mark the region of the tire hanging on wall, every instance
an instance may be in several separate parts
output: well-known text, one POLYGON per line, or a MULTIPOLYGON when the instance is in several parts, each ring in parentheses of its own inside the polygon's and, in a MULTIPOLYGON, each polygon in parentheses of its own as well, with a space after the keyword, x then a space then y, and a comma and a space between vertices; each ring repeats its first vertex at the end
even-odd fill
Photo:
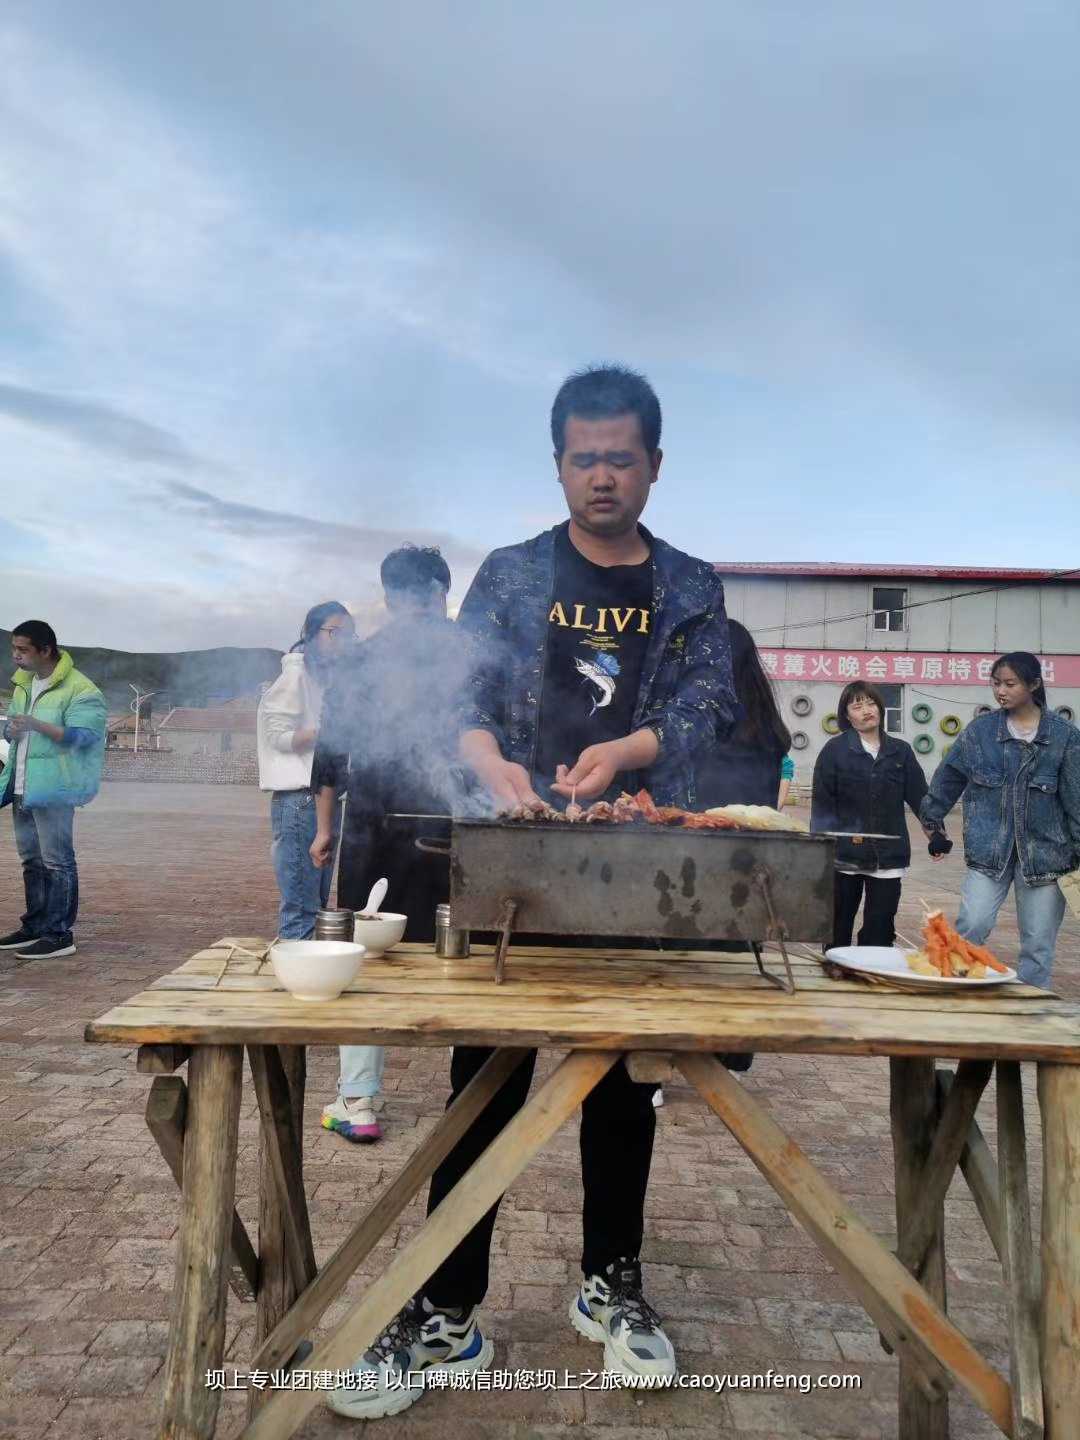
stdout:
POLYGON ((796 695, 791 702, 791 709, 793 714, 799 717, 804 717, 812 713, 813 707, 813 703, 811 699, 808 695, 796 695))
POLYGON ((802 731, 794 731, 791 737, 791 748, 798 751, 804 750, 808 747, 810 743, 808 735, 802 731))
POLYGON ((930 706, 924 702, 919 702, 912 709, 912 718, 918 725, 924 725, 933 719, 933 712, 930 706))
POLYGON ((828 735, 835 735, 840 733, 840 729, 838 721, 838 717, 835 712, 831 712, 823 717, 821 722, 822 728, 828 735))
POLYGON ((976 707, 974 713, 977 718, 993 712, 994 708, 993 706, 986 704, 981 704, 976 707))
POLYGON ((1066 705, 1056 707, 1055 713, 1070 723, 1074 722, 1074 713, 1071 707, 1066 705))
POLYGON ((963 728, 963 723, 959 717, 954 715, 945 715, 940 722, 940 729, 945 735, 952 736, 958 735, 963 728))
POLYGON ((934 749, 934 740, 930 735, 924 732, 915 737, 913 743, 913 749, 920 754, 928 754, 934 749))

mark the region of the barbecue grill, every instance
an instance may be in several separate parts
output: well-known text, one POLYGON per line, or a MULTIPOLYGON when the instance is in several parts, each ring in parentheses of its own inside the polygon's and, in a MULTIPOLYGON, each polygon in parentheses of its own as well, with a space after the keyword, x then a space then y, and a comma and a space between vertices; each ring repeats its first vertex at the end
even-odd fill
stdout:
POLYGON ((748 942, 763 978, 792 994, 795 988, 786 942, 824 943, 830 938, 833 912, 834 844, 830 837, 786 832, 691 830, 654 824, 566 824, 454 819, 450 842, 450 908, 453 928, 497 933, 493 977, 501 982, 513 933, 622 937, 680 942, 748 942), (766 940, 777 943, 783 960, 784 977, 765 968, 761 949, 766 940))

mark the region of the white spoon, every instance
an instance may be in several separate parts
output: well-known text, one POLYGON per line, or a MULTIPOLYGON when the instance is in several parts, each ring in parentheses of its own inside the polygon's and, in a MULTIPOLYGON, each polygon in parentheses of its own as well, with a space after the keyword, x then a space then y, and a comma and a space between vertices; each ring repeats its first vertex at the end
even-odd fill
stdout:
POLYGON ((388 889, 388 880, 384 877, 376 881, 371 890, 364 908, 359 913, 361 918, 376 919, 388 889))

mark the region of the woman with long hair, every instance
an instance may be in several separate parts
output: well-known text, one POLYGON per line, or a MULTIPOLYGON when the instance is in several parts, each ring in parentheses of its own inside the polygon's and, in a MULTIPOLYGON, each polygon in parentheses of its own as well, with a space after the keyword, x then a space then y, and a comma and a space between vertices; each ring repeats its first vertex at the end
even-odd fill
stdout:
POLYGON ((729 620, 733 682, 738 704, 736 725, 727 739, 716 744, 698 769, 696 787, 696 809, 732 804, 752 804, 776 807, 780 791, 783 762, 791 746, 791 736, 780 714, 772 684, 763 667, 752 635, 740 622, 729 620))
POLYGON ((356 638, 352 617, 341 602, 331 601, 314 606, 306 615, 299 638, 282 660, 282 673, 263 695, 256 719, 260 788, 271 792, 272 856, 280 894, 279 937, 303 940, 313 935, 317 910, 328 905, 332 867, 320 871, 308 853, 317 828, 315 801, 311 786, 312 764, 318 735, 323 696, 334 666, 356 638))
POLYGON ((999 656, 991 670, 991 686, 998 710, 973 719, 936 770, 920 812, 925 825, 938 825, 962 796, 966 874, 956 928, 963 937, 981 945, 992 932, 1000 906, 1011 888, 1014 892, 1020 937, 1019 974, 1022 981, 1045 988, 1049 985, 1057 937, 1066 902, 1056 880, 1080 866, 1080 730, 1048 709, 1040 662, 1031 652, 1016 651, 999 656))
POLYGON ((928 785, 912 747, 884 729, 885 703, 879 690, 868 682, 853 681, 842 691, 836 712, 840 732, 824 746, 817 759, 813 779, 811 829, 817 831, 863 832, 890 838, 845 838, 836 841, 833 946, 850 946, 858 910, 863 904, 863 917, 857 945, 891 947, 895 939, 895 919, 911 853, 905 810, 906 805, 917 816, 928 785))
MULTIPOLYGON (((783 763, 791 744, 791 735, 783 721, 771 683, 761 663, 753 637, 741 623, 729 619, 733 685, 737 699, 736 726, 726 739, 716 743, 697 770, 694 802, 698 810, 729 804, 748 804, 777 807, 783 763)), ((743 1072, 749 1069, 754 1056, 747 1052, 722 1053, 718 1057, 730 1071, 743 1072)), ((742 952, 751 948, 744 942, 719 942, 711 948, 742 952)))

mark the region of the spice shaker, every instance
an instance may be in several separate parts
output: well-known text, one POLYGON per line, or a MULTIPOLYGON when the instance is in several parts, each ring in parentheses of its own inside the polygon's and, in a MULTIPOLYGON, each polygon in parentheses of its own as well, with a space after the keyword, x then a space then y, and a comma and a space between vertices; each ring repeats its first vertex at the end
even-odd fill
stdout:
POLYGON ((321 941, 339 941, 352 942, 354 937, 354 912, 349 909, 318 909, 316 916, 314 939, 321 941))
POLYGON ((441 904, 436 907, 435 930, 435 954, 442 958, 466 958, 470 952, 470 938, 468 930, 456 929, 451 926, 449 904, 441 904))

